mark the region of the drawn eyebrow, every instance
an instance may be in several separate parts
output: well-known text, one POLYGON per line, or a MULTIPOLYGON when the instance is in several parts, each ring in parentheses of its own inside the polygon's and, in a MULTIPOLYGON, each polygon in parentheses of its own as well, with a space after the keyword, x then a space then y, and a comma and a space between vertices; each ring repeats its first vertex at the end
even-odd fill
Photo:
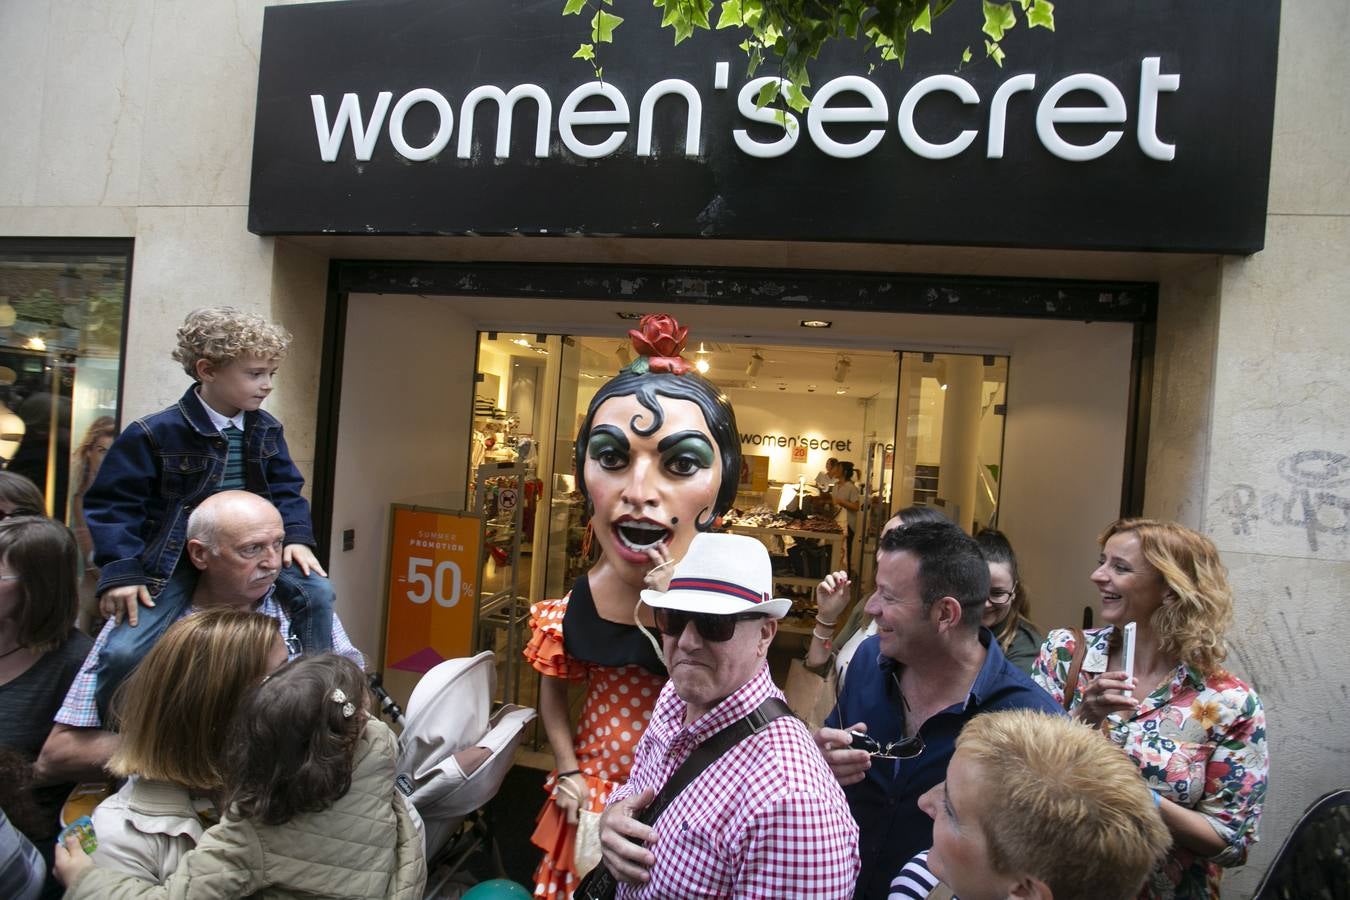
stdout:
POLYGON ((620 451, 626 453, 630 452, 630 443, 626 435, 617 427, 607 424, 601 424, 593 427, 587 442, 588 452, 592 452, 590 448, 598 443, 604 443, 612 441, 620 451))
POLYGON ((711 447, 711 442, 706 434, 700 431, 691 429, 679 432, 669 435, 658 443, 657 448, 658 452, 664 452, 670 448, 686 440, 695 439, 711 447))

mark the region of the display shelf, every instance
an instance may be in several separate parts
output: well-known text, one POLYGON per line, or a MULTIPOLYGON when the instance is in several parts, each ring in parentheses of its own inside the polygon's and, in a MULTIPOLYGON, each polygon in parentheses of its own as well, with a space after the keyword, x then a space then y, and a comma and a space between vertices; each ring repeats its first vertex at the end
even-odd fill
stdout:
POLYGON ((821 578, 815 578, 796 576, 775 575, 773 579, 775 585, 786 585, 796 587, 815 588, 820 582, 821 578))
MULTIPOLYGON (((733 524, 726 526, 729 532, 756 537, 766 537, 773 536, 821 542, 831 545, 829 571, 835 571, 843 568, 844 536, 841 532, 828 532, 780 527, 763 527, 733 524)), ((795 618, 779 620, 778 635, 791 635, 795 638, 810 635, 814 626, 813 618, 803 619, 795 618)), ((788 575, 774 575, 773 580, 775 588, 784 587, 802 589, 812 589, 820 582, 820 578, 788 575)))
MULTIPOLYGON (((843 551, 845 540, 843 532, 828 532, 778 527, 766 527, 731 524, 726 526, 729 532, 756 537, 776 536, 789 537, 798 540, 822 541, 831 545, 831 558, 829 571, 836 571, 843 568, 843 551)), ((794 576, 775 576, 774 581, 801 587, 800 582, 809 581, 809 586, 814 586, 820 579, 805 579, 794 576)))

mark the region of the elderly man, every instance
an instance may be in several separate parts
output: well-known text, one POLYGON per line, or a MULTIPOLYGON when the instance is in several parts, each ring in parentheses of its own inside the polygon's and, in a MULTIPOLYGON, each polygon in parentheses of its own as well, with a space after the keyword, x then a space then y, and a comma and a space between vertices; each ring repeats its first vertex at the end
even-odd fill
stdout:
POLYGON ((951 523, 919 523, 884 533, 879 549, 875 591, 864 607, 877 623, 878 633, 864 641, 855 654, 836 706, 815 736, 824 758, 845 790, 860 832, 861 873, 854 897, 884 899, 903 861, 932 844, 932 822, 917 805, 921 795, 942 781, 960 729, 979 712, 1023 707, 1062 715, 1050 696, 1006 660, 991 632, 980 627, 980 615, 989 592, 989 570, 975 541, 951 523))
MULTIPOLYGON (((331 633, 309 647, 292 630, 286 604, 273 588, 280 568, 285 533, 280 514, 266 498, 244 491, 224 491, 207 498, 192 512, 187 528, 187 556, 195 572, 190 605, 182 610, 183 615, 197 609, 224 607, 258 611, 274 617, 292 655, 305 650, 331 650, 364 666, 362 654, 353 647, 336 615, 331 618, 331 633)), ((107 729, 97 696, 110 696, 114 686, 102 679, 122 680, 129 672, 129 665, 107 661, 102 652, 114 629, 133 627, 108 620, 68 692, 35 766, 35 776, 40 782, 103 777, 102 768, 117 746, 117 734, 107 729)), ((194 572, 176 573, 175 577, 191 578, 194 572)), ((147 615, 138 627, 151 627, 147 615)), ((155 623, 165 630, 170 622, 155 623)))
POLYGON ((911 859, 891 886, 891 900, 925 900, 941 881, 962 900, 1129 900, 1138 895, 1148 875, 1172 842, 1154 797, 1135 764, 1094 729, 1070 720, 1023 709, 984 714, 969 722, 959 736, 944 782, 924 794, 919 805, 934 822, 933 848, 911 859))
POLYGON ((779 620, 791 606, 786 599, 771 599, 772 573, 767 551, 759 541, 739 535, 697 534, 665 592, 642 591, 642 600, 653 610, 670 676, 658 699, 648 728, 637 745, 630 780, 613 794, 600 823, 604 863, 619 881, 619 898, 785 897, 842 898, 851 895, 858 869, 857 831, 844 797, 800 722, 785 713, 781 692, 772 684, 765 659, 779 620), (635 819, 692 755, 703 768, 650 822, 635 819), (719 756, 705 748, 722 745, 719 756))

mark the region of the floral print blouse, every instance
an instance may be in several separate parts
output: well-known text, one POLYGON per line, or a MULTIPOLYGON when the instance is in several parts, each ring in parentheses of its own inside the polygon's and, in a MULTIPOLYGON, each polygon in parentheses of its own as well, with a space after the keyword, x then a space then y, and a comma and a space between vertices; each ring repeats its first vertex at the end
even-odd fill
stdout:
MULTIPOLYGON (((1176 846, 1146 884, 1140 898, 1219 898, 1221 868, 1243 865, 1250 844, 1257 840, 1257 829, 1266 790, 1268 767, 1265 714, 1257 694, 1238 678, 1221 669, 1207 676, 1184 664, 1179 666, 1170 681, 1159 686, 1132 715, 1112 714, 1103 724, 1103 732, 1137 763, 1146 781, 1164 798, 1202 814, 1228 846, 1215 857, 1207 858, 1176 846)), ((1062 705, 1066 680, 1075 648, 1071 630, 1051 631, 1034 665, 1032 677, 1062 705)), ((1112 627, 1086 630, 1087 649, 1078 683, 1072 687, 1072 708, 1081 702, 1083 689, 1098 675, 1106 671, 1112 627)))

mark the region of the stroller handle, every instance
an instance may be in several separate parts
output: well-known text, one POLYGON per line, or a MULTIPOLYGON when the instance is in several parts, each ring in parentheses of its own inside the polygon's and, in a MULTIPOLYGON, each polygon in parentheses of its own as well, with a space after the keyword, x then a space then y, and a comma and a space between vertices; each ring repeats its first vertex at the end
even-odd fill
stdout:
POLYGON ((379 705, 380 713, 394 723, 401 727, 406 727, 406 723, 403 710, 384 688, 381 674, 377 672, 368 673, 368 683, 371 691, 379 705))

